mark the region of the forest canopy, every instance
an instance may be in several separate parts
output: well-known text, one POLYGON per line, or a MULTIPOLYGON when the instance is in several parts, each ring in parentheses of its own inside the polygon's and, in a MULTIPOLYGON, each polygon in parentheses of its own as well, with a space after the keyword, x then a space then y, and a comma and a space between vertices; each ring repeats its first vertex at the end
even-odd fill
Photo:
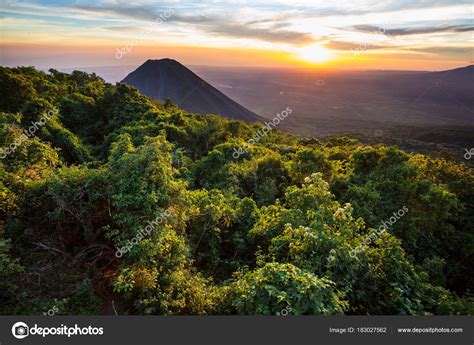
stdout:
POLYGON ((345 136, 322 139, 295 136, 275 130, 248 144, 262 125, 222 119, 218 116, 187 113, 169 101, 161 102, 141 95, 136 88, 123 84, 110 85, 94 74, 75 71, 69 75, 51 69, 48 74, 30 67, 0 68, 0 256, 0 314, 41 314, 53 308, 60 314, 248 314, 277 315, 285 309, 295 315, 342 315, 393 314, 398 315, 473 314, 474 260, 474 175, 471 167, 441 158, 433 158, 382 145, 366 145, 345 136), (232 154, 240 147, 246 148, 236 159, 232 154))

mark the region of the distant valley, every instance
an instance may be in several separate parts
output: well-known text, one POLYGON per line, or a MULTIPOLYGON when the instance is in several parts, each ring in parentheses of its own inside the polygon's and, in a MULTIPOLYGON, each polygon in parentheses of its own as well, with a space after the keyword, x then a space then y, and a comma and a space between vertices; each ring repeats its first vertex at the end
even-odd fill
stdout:
POLYGON ((294 111, 292 117, 282 124, 287 130, 306 135, 325 135, 332 134, 370 132, 402 126, 474 126, 474 68, 470 66, 462 69, 436 73, 418 72, 365 71, 355 72, 322 72, 259 70, 242 72, 242 70, 199 68, 194 69, 198 74, 237 101, 262 116, 269 117, 289 105, 294 111))

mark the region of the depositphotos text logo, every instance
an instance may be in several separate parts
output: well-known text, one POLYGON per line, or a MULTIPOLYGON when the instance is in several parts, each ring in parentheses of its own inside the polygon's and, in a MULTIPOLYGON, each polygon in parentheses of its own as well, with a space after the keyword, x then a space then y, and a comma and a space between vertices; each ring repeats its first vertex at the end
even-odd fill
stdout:
POLYGON ((73 328, 62 324, 58 327, 40 327, 36 324, 30 328, 26 323, 22 322, 16 322, 12 327, 12 333, 15 338, 20 339, 35 335, 39 335, 43 337, 54 335, 65 336, 69 337, 73 336, 94 335, 98 335, 100 336, 104 334, 103 327, 94 327, 90 326, 86 327, 79 327, 76 323, 73 328))

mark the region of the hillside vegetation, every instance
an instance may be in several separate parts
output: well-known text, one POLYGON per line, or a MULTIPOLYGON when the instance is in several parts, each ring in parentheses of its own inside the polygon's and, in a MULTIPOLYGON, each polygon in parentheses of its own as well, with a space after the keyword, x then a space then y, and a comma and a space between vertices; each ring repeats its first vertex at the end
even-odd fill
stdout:
POLYGON ((42 314, 52 310, 58 314, 278 314, 285 310, 295 315, 382 314, 473 314, 474 218, 474 175, 470 167, 445 160, 405 153, 395 147, 365 145, 344 136, 323 141, 314 138, 298 137, 273 130, 251 145, 247 144, 261 126, 184 112, 169 101, 163 103, 149 99, 127 84, 109 85, 95 75, 76 71, 70 75, 51 70, 48 74, 26 67, 10 69, 1 67, 0 72, 0 155, 0 314, 42 314), (22 131, 29 130, 33 122, 41 122, 27 139, 22 131), (246 149, 236 158, 234 153, 241 147, 246 149))

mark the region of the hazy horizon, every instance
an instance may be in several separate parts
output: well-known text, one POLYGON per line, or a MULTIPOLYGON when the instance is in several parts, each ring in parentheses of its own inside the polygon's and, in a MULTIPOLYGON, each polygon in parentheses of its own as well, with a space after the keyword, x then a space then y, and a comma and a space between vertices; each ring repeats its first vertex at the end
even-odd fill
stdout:
MULTIPOLYGON (((235 66, 213 65, 182 64, 202 77, 201 72, 206 71, 225 71, 227 72, 235 70, 245 71, 246 70, 266 71, 283 72, 281 73, 303 72, 311 74, 326 73, 324 74, 353 73, 369 72, 372 73, 382 72, 404 73, 402 72, 411 73, 436 72, 445 71, 445 69, 429 70, 377 69, 355 69, 334 68, 330 69, 299 67, 279 67, 257 66, 235 66)), ((21 65, 15 64, 3 66, 10 67, 32 66, 47 73, 52 68, 66 73, 70 73, 75 70, 79 70, 89 73, 95 73, 107 82, 112 83, 118 82, 125 78, 127 75, 147 61, 146 59, 142 63, 136 64, 113 66, 115 65, 91 66, 53 66, 41 67, 34 65, 21 65)), ((471 65, 460 65, 453 68, 454 69, 466 67, 471 65)), ((177 61, 181 63, 178 59, 177 61)))

